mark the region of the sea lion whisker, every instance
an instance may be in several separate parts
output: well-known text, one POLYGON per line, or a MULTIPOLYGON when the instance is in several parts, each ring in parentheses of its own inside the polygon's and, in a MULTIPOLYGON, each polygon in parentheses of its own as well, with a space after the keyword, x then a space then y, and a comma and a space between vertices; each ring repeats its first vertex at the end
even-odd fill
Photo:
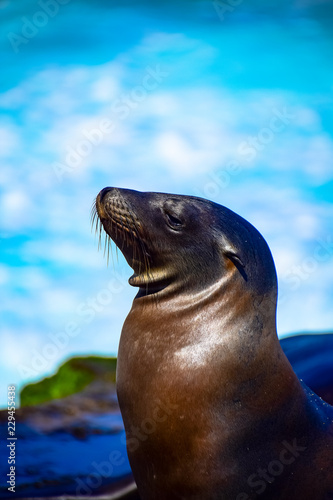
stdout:
MULTIPOLYGON (((110 253, 111 257, 113 269, 115 268, 114 263, 112 247, 112 240, 110 236, 108 239, 108 257, 110 253)), ((116 251, 117 253, 117 248, 116 251)))
POLYGON ((97 226, 97 221, 99 220, 97 210, 96 204, 96 200, 95 200, 92 205, 91 210, 90 216, 91 224, 91 230, 93 230, 95 223, 97 226))
POLYGON ((91 210, 90 212, 91 214, 96 213, 96 199, 94 199, 93 203, 92 201, 91 210))
MULTIPOLYGON (((107 251, 106 253, 107 248, 107 244, 108 234, 105 232, 104 246, 103 255, 105 258, 107 251)), ((108 264, 108 254, 107 256, 107 266, 108 264)))
POLYGON ((91 230, 93 230, 96 224, 96 222, 97 218, 96 220, 97 215, 95 212, 93 215, 92 213, 91 220, 91 230))
POLYGON ((129 235, 131 237, 131 241, 130 243, 133 249, 133 260, 135 260, 137 256, 137 252, 138 248, 137 243, 137 230, 136 226, 135 221, 129 209, 128 207, 128 211, 125 217, 128 227, 132 227, 132 230, 129 235))
POLYGON ((92 204, 90 216, 91 222, 91 230, 95 232, 95 237, 99 232, 98 239, 98 251, 100 248, 101 230, 101 226, 102 224, 98 216, 97 208, 96 203, 96 199, 92 204))
MULTIPOLYGON (((124 198, 121 198, 124 204, 126 209, 125 216, 129 216, 131 220, 133 229, 132 233, 134 250, 133 253, 133 262, 137 256, 136 252, 140 250, 143 258, 143 263, 144 267, 143 271, 147 273, 149 279, 149 274, 150 264, 148 258, 146 249, 142 238, 140 232, 140 228, 137 222, 137 219, 131 208, 124 198)), ((143 272, 142 269, 141 259, 139 259, 139 273, 143 272)), ((148 286, 147 282, 146 289, 148 286)))
MULTIPOLYGON (((116 228, 115 232, 116 240, 118 236, 118 223, 115 221, 114 220, 115 224, 115 230, 116 228)), ((115 203, 115 207, 113 207, 115 212, 117 212, 118 208, 118 203, 115 203)))
POLYGON ((133 251, 133 262, 137 256, 138 247, 137 243, 140 239, 137 225, 136 220, 131 210, 130 206, 126 202, 120 194, 119 199, 119 205, 121 205, 121 209, 124 215, 122 217, 125 221, 127 226, 127 245, 131 244, 133 251), (131 240, 130 242, 128 238, 130 236, 131 240), (130 227, 133 230, 129 230, 130 227))
POLYGON ((103 226, 102 225, 101 221, 99 221, 99 229, 98 244, 98 250, 102 249, 101 248, 101 245, 102 231, 103 226))
POLYGON ((97 234, 98 226, 100 222, 97 211, 96 206, 97 205, 95 205, 92 210, 91 217, 91 230, 95 232, 95 236, 97 234))

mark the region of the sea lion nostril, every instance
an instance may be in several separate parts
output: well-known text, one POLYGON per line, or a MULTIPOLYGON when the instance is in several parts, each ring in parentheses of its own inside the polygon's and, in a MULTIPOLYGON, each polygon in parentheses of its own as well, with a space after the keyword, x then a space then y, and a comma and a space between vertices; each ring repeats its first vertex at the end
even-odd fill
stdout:
POLYGON ((110 187, 105 187, 107 188, 104 188, 100 191, 99 196, 100 202, 103 202, 103 200, 108 192, 112 191, 114 189, 110 187))

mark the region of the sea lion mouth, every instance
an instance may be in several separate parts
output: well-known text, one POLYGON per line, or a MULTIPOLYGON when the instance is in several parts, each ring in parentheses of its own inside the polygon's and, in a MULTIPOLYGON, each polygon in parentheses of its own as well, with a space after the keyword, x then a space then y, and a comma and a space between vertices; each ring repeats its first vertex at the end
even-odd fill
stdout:
POLYGON ((159 273, 152 274, 151 269, 151 258, 147 246, 147 237, 144 231, 143 226, 138 218, 119 190, 115 189, 104 188, 97 196, 93 204, 91 212, 91 223, 99 237, 99 241, 98 245, 101 249, 102 231, 103 228, 105 233, 104 252, 107 256, 107 262, 112 254, 112 247, 111 242, 115 242, 116 248, 120 249, 131 268, 134 270, 134 274, 129 278, 130 285, 137 287, 143 287, 148 290, 149 287, 156 288, 156 281, 159 281, 159 273))

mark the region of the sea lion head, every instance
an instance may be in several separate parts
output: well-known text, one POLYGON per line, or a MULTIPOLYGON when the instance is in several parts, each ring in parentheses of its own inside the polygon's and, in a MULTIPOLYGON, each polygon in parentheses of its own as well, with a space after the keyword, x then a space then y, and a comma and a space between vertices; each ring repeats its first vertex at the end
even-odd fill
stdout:
POLYGON ((236 276, 245 288, 249 288, 261 296, 276 291, 276 275, 274 263, 268 246, 261 234, 247 221, 235 213, 223 206, 199 197, 139 191, 106 187, 97 196, 93 213, 95 219, 96 215, 108 236, 116 243, 134 272, 129 281, 131 285, 140 287, 140 296, 159 292, 170 286, 178 284, 178 290, 200 290, 229 276, 236 276))

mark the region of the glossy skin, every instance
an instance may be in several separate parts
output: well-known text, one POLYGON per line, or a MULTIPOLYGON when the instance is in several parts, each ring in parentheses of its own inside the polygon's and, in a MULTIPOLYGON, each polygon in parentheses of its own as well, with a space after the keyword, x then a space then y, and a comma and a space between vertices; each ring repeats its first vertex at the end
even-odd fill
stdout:
POLYGON ((225 207, 194 197, 106 188, 97 196, 96 209, 104 229, 120 248, 135 273, 128 282, 140 288, 123 326, 118 354, 117 387, 119 402, 125 426, 129 459, 142 500, 170 500, 175 499, 220 500, 275 499, 315 500, 333 499, 333 408, 322 401, 298 380, 280 346, 276 332, 276 306, 277 284, 274 263, 266 242, 252 225, 225 207))

